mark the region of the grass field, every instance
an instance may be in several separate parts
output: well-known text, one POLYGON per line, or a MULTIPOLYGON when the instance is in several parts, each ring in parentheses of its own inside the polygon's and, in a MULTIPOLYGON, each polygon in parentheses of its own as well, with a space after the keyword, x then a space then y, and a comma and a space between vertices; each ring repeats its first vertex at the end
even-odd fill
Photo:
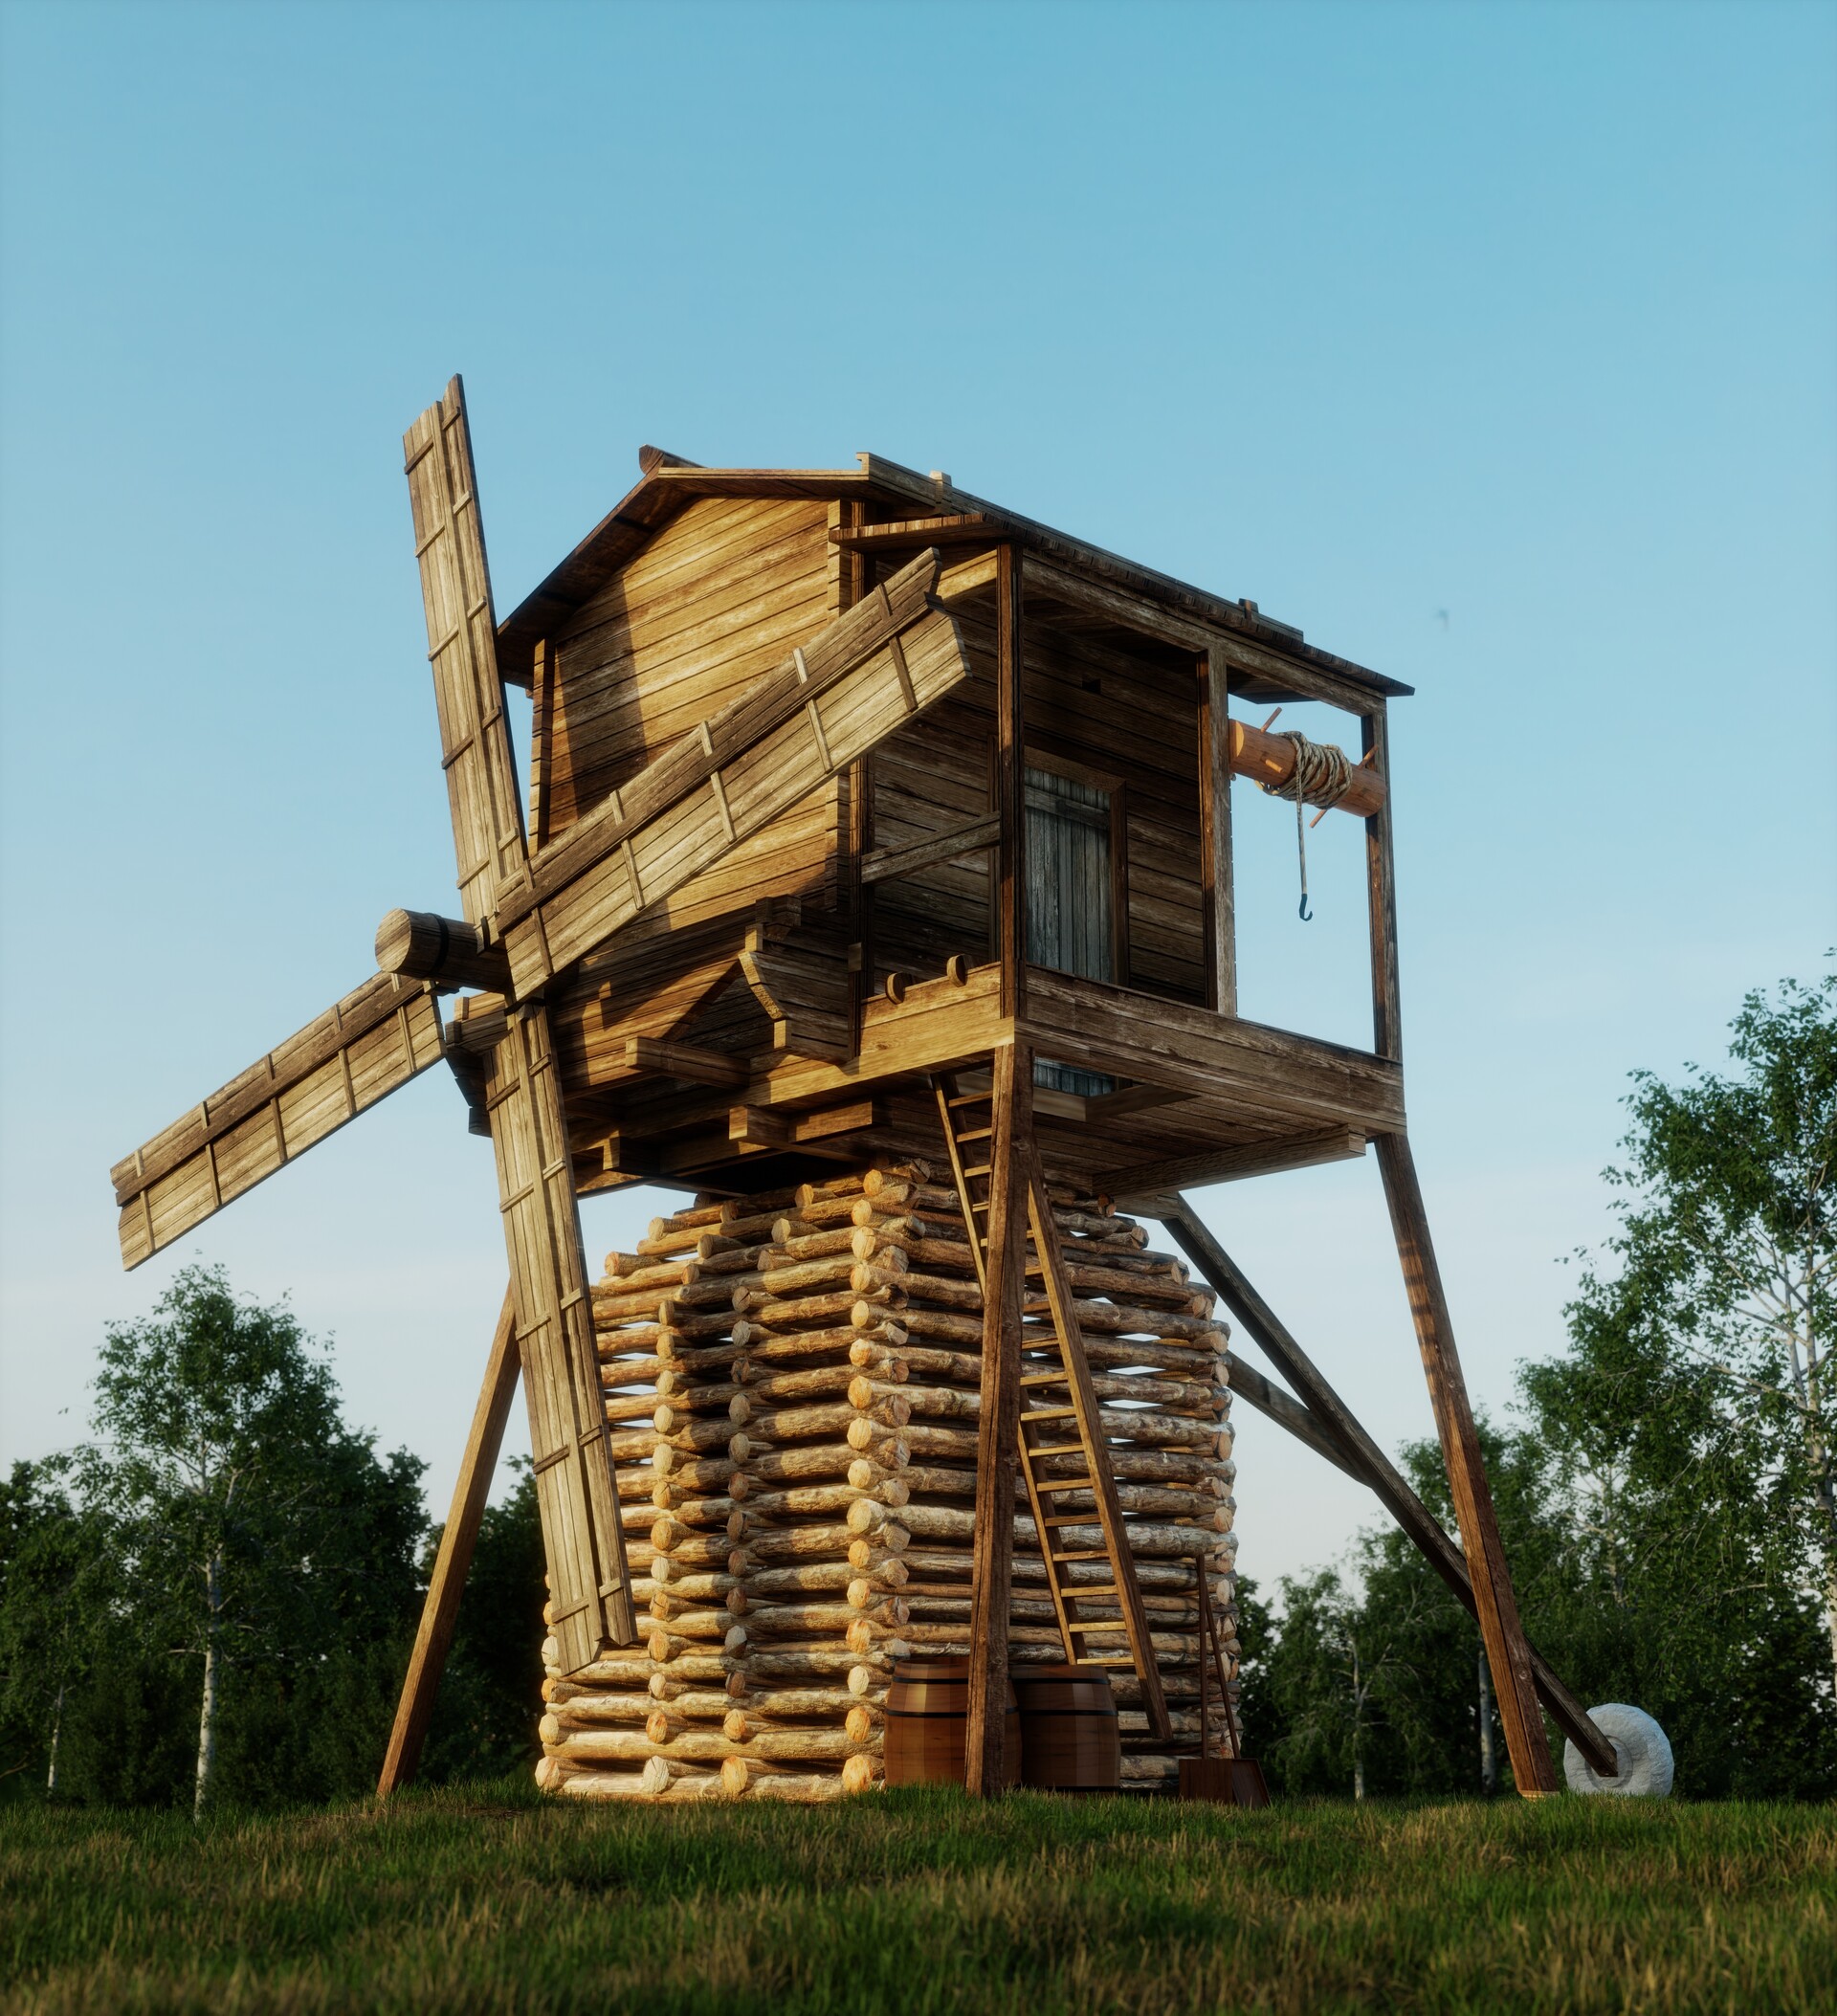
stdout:
POLYGON ((1827 2010, 1837 2006, 1837 1816, 1806 1807, 1583 1803, 1279 1807, 1263 1813, 1022 1795, 984 1810, 950 1793, 904 1791, 820 1810, 764 1807, 599 1810, 538 1806, 520 1788, 409 1795, 383 1813, 366 1806, 190 1825, 183 1816, 0 1808, 0 2008, 34 2014, 108 2010, 644 2011, 644 2016, 912 2012, 1432 2011, 1827 2010))

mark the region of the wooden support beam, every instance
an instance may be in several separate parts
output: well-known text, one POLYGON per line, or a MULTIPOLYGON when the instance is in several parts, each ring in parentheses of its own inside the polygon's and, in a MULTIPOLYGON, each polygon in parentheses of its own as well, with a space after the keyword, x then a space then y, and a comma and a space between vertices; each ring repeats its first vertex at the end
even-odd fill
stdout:
POLYGON ((1339 1127, 1299 1137, 1225 1146, 1102 1173, 1099 1179, 1104 1189, 1127 1208, 1140 1208, 1155 1214, 1182 1189, 1362 1157, 1366 1139, 1361 1132, 1339 1127))
POLYGON ((377 1790, 379 1799, 387 1798, 414 1777, 439 1687, 519 1374, 514 1300, 507 1293, 489 1354, 486 1370, 436 1556, 377 1790))
MULTIPOLYGON (((1295 771, 1295 750, 1294 742, 1281 733, 1269 733, 1241 720, 1228 722, 1228 749, 1229 769, 1266 786, 1286 785, 1295 771)), ((1388 800, 1385 781, 1375 769, 1354 766, 1351 770, 1347 790, 1333 809, 1367 818, 1381 810, 1388 800)))
POLYGON ((654 1037, 634 1034, 627 1040, 625 1065, 627 1072, 661 1075, 688 1082, 726 1088, 744 1085, 752 1074, 747 1060, 721 1052, 654 1037))
POLYGON ((1389 790, 1387 718, 1382 701, 1361 722, 1363 749, 1369 770, 1384 784, 1384 800, 1365 821, 1375 1052, 1401 1062, 1401 1007, 1393 836, 1389 790))
MULTIPOLYGON (((1478 1610, 1468 1565, 1463 1554, 1185 1200, 1157 1213, 1205 1278, 1299 1398, 1316 1432, 1339 1449, 1341 1468, 1368 1483, 1400 1526, 1477 1622, 1478 1610)), ((1581 1702, 1535 1650, 1531 1655, 1538 1692, 1558 1725, 1604 1775, 1614 1776, 1618 1769, 1611 1747, 1589 1718, 1581 1702)), ((1270 1416, 1317 1450, 1320 1444, 1278 1406, 1270 1416)), ((1239 1379, 1240 1362, 1233 1356, 1231 1385, 1255 1407, 1260 1402, 1239 1379)))
POLYGON ((987 544, 1000 538, 1004 527, 999 521, 982 513, 966 513, 856 526, 831 526, 828 536, 832 543, 847 549, 867 552, 909 550, 929 545, 987 544))
POLYGON ((1219 1013, 1235 1016, 1237 1009, 1230 783, 1230 730, 1227 668, 1222 652, 1213 647, 1199 657, 1198 761, 1201 819, 1200 862, 1207 1006, 1219 1013))
POLYGON ((907 875, 972 853, 984 852, 1000 843, 1000 819, 998 813, 971 822, 951 831, 896 848, 877 849, 862 856, 859 875, 864 884, 872 884, 907 875))
POLYGON ((995 794, 1000 839, 997 860, 997 947, 1001 972, 1001 1012, 1016 1020, 1024 1012, 1027 953, 1024 681, 1022 623, 1023 587, 1020 555, 1012 544, 998 548, 996 591, 997 733, 995 794))
POLYGON ((1228 1356, 1228 1385, 1233 1403, 1240 1400, 1271 1420, 1354 1480, 1364 1484, 1372 1481, 1353 1457, 1314 1416, 1311 1410, 1235 1354, 1228 1356))
POLYGON ((1021 1353, 1028 1228, 1028 1175, 1033 1153, 1031 1121, 1032 1052, 1025 1043, 1004 1044, 993 1052, 987 1263, 980 1386, 965 1782, 972 1796, 996 1797, 1004 1786, 1004 1742, 1014 1503, 1018 1466, 1021 1353))
POLYGON ((1474 1587, 1479 1621, 1513 1769, 1521 1795, 1537 1798, 1557 1789, 1537 1696, 1529 1650, 1522 1631, 1411 1153, 1404 1135, 1379 1137, 1378 1156, 1463 1543, 1474 1587))
POLYGON ((858 1132, 875 1126, 880 1119, 872 1100, 860 1100, 842 1106, 797 1113, 739 1105, 729 1111, 728 1140, 734 1143, 757 1147, 788 1148, 808 1145, 839 1135, 858 1132))
POLYGON ((451 988, 469 987, 503 992, 510 986, 510 964, 501 947, 488 942, 479 927, 463 919, 397 908, 387 914, 375 933, 375 955, 380 971, 441 984, 451 988))

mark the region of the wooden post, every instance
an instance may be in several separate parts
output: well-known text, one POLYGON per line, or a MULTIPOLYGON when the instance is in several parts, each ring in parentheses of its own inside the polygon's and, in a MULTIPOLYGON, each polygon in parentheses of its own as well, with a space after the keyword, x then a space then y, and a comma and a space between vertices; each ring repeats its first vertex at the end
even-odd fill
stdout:
POLYGON ((495 1470, 519 1373, 513 1297, 507 1293, 491 1348, 486 1371, 439 1546, 378 1785, 378 1798, 387 1798, 414 1776, 456 1621, 460 1600, 495 1470))
MULTIPOLYGON (((1478 1608, 1468 1565, 1461 1552, 1216 1238, 1183 1199, 1177 1210, 1163 1216, 1163 1223, 1209 1285, 1305 1405, 1298 1406, 1232 1356, 1232 1391, 1369 1487, 1471 1615, 1477 1619, 1478 1608)), ((1532 1667, 1539 1696, 1560 1727, 1604 1776, 1616 1775, 1614 1753, 1574 1695, 1533 1649, 1532 1667)))
POLYGON ((1028 1222, 1028 1176, 1032 1155, 1032 1052, 1023 1041, 1003 1045, 993 1052, 987 1261, 981 1373, 972 1578, 972 1612, 966 1739, 966 1785, 972 1796, 996 1797, 1004 1785, 1004 1741, 1015 1493, 1018 1454, 1022 1329, 1028 1222))
POLYGON ((1436 1421, 1509 1754, 1520 1795, 1536 1798, 1556 1791, 1555 1776, 1537 1695, 1530 1650, 1520 1624, 1411 1153, 1405 1136, 1387 1135, 1377 1137, 1378 1156, 1436 1421))
POLYGON ((1361 717, 1362 752, 1383 785, 1383 804, 1365 819, 1375 1052, 1382 1056, 1401 1062, 1400 978, 1386 715, 1381 700, 1374 711, 1361 717))
POLYGON ((1023 1013, 1027 946, 1026 892, 1025 737, 1023 693, 1022 569, 1014 546, 1005 543, 997 548, 996 610, 997 675, 996 809, 1000 822, 996 939, 1001 969, 1001 1013, 1015 1020, 1023 1013))
POLYGON ((1208 1006, 1224 1015, 1237 1014, 1231 823, 1228 702, 1226 660, 1222 648, 1213 648, 1199 659, 1200 696, 1198 714, 1199 791, 1201 813, 1200 861, 1208 1006))

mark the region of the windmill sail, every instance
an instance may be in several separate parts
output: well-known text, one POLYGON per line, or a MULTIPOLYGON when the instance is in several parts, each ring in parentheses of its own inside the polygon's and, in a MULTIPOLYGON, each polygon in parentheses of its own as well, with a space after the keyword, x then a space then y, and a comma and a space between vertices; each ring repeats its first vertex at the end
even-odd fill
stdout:
MULTIPOLYGON (((565 1116, 545 1008, 530 1004, 518 1009, 494 1055, 485 1102, 497 1164, 556 1636, 566 1672, 585 1666, 607 1645, 630 1645, 636 1632, 609 1449, 578 1207, 567 1149, 565 1116)), ((496 652, 496 627, 461 382, 454 378, 443 399, 420 414, 405 437, 407 467, 462 902, 468 921, 491 923, 502 885, 526 875, 526 844, 496 652)))
POLYGON ((119 1230, 123 1265, 132 1270, 442 1057, 440 1018, 431 986, 378 973, 115 1166, 111 1173, 121 1212, 119 1230))

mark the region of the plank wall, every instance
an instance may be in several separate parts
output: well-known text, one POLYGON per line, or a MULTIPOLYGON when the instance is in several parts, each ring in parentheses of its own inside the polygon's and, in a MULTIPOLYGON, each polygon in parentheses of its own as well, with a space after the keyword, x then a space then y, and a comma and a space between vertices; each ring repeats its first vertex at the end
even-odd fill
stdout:
MULTIPOLYGON (((1195 1004, 1204 1000, 1204 929, 1199 870, 1200 821, 1197 778, 1197 682, 1189 663, 1078 634, 1029 613, 1024 629, 1025 703, 1029 757, 1053 758, 1120 784, 1125 806, 1127 917, 1122 985, 1195 1004)), ((973 667, 971 682, 917 726, 893 739, 874 757, 873 846, 897 847, 948 831, 989 810, 995 691, 993 600, 981 593, 957 604, 973 667)), ((933 974, 952 953, 990 957, 989 857, 970 856, 876 885, 872 936, 876 970, 933 974)))
MULTIPOLYGON (((556 641, 558 667, 550 716, 544 726, 539 829, 554 839, 664 750, 820 631, 838 613, 827 503, 806 498, 706 498, 689 501, 607 585, 574 611, 556 641)), ((808 799, 655 907, 654 929, 677 929, 748 906, 762 897, 833 890, 843 800, 839 780, 808 799)))

